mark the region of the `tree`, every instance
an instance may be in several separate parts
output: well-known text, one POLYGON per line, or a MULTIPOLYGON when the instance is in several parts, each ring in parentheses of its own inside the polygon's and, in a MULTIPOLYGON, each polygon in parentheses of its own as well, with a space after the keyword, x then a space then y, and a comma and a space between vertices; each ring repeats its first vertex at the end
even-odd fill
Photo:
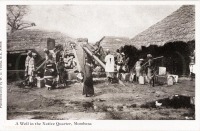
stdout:
POLYGON ((29 13, 29 7, 26 5, 8 5, 7 8, 7 22, 8 26, 10 29, 11 33, 12 33, 18 30, 22 30, 26 28, 33 27, 31 26, 36 26, 36 24, 35 23, 27 22, 23 20, 24 16, 27 15, 28 11, 29 13))

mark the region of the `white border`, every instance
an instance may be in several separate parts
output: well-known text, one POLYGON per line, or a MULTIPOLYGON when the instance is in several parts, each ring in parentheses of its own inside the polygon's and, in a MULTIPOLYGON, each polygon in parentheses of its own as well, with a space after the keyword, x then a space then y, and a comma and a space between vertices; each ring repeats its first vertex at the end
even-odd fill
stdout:
MULTIPOLYGON (((12 5, 16 4, 25 5, 61 5, 65 4, 84 5, 97 5, 95 4, 102 5, 175 5, 192 4, 196 5, 196 41, 195 39, 196 45, 196 50, 197 58, 199 57, 200 41, 200 34, 199 30, 200 18, 200 14, 199 16, 200 10, 199 1, 0 1, 0 40, 2 41, 3 55, 4 56, 3 61, 3 66, 5 70, 3 70, 3 105, 4 109, 0 109, 0 129, 7 130, 55 130, 111 130, 124 130, 122 131, 129 130, 153 130, 151 131, 159 130, 157 131, 163 130, 167 131, 172 130, 178 130, 176 131, 184 130, 193 131, 191 130, 200 131, 200 114, 199 109, 200 111, 199 102, 200 101, 199 94, 199 90, 200 92, 199 85, 199 74, 196 75, 196 85, 195 89, 196 105, 196 120, 98 120, 94 121, 82 120, 78 122, 91 122, 94 126, 62 126, 58 127, 54 126, 15 126, 16 122, 21 120, 6 120, 7 113, 6 108, 7 88, 6 63, 7 63, 6 58, 7 54, 6 49, 6 5, 12 5)), ((25 123, 26 121, 33 122, 43 122, 43 120, 23 120, 25 123)), ((197 67, 199 67, 199 59, 196 59, 197 67)), ((44 122, 55 122, 57 121, 47 120, 44 122)), ((67 122, 73 122, 76 120, 67 120, 67 122)), ((66 122, 62 120, 61 122, 66 122)), ((197 73, 200 70, 198 69, 197 73)))

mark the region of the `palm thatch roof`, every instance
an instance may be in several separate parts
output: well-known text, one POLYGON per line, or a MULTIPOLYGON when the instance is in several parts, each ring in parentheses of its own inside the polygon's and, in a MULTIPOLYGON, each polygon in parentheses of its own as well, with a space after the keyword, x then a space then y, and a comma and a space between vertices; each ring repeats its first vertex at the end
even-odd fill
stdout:
POLYGON ((151 45, 155 45, 162 46, 167 43, 171 42, 180 41, 186 42, 190 41, 195 40, 195 6, 193 5, 183 5, 176 11, 151 27, 132 38, 130 43, 129 44, 133 45, 137 48, 141 49, 141 46, 143 46, 147 47, 151 45))

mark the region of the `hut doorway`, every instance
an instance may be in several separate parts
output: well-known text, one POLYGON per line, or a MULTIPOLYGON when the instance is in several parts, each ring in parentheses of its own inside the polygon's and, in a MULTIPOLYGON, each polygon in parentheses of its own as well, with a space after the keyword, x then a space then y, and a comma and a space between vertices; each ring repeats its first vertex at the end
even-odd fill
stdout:
POLYGON ((187 66, 184 56, 179 52, 177 51, 173 52, 172 52, 168 55, 164 56, 164 65, 167 69, 167 73, 168 72, 171 74, 182 75, 186 75, 187 69, 186 70, 187 66))
POLYGON ((25 68, 25 64, 26 54, 24 53, 8 53, 7 56, 8 60, 7 58, 7 69, 10 70, 24 70, 25 68))
POLYGON ((167 71, 172 74, 181 75, 179 76, 184 76, 189 74, 189 65, 190 59, 189 57, 191 53, 190 49, 190 45, 184 42, 171 42, 166 44, 162 47, 159 48, 161 48, 161 52, 163 52, 164 60, 164 66, 168 67, 167 68, 167 71))
MULTIPOLYGON (((25 62, 26 56, 27 58, 27 53, 28 49, 27 49, 23 50, 21 50, 9 51, 7 53, 7 78, 13 80, 15 80, 20 79, 18 80, 24 79, 25 62)), ((36 50, 32 49, 29 49, 30 50, 35 53, 37 54, 35 61, 36 59, 36 66, 37 66, 42 63, 44 59, 38 54, 36 50)))
POLYGON ((10 79, 15 80, 20 79, 18 80, 24 79, 25 62, 25 60, 27 55, 26 54, 24 50, 24 52, 20 51, 11 51, 13 52, 8 52, 7 57, 8 58, 7 61, 7 78, 10 79))

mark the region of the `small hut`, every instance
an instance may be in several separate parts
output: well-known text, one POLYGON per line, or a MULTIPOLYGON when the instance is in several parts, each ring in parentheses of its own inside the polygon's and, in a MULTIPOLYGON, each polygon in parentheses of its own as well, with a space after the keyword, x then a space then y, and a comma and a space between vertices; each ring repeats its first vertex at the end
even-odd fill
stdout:
POLYGON ((63 45, 67 43, 68 41, 72 41, 75 40, 59 32, 48 31, 42 30, 34 30, 26 29, 24 30, 17 31, 11 34, 8 34, 7 39, 7 62, 8 78, 11 77, 15 78, 16 77, 23 78, 25 66, 25 61, 27 54, 26 54, 28 50, 32 50, 33 52, 37 53, 36 62, 36 66, 38 66, 42 63, 45 58, 44 49, 46 48, 50 48, 51 50, 55 45, 55 41, 57 45, 63 45), (52 39, 47 39, 49 38, 54 38, 56 41, 53 40, 53 44, 52 42, 49 47, 48 46, 47 41, 52 41, 52 39))
POLYGON ((130 43, 129 44, 135 47, 140 50, 141 50, 142 57, 148 53, 152 53, 154 57, 162 55, 165 59, 164 60, 163 65, 166 66, 169 72, 175 74, 181 75, 185 75, 189 73, 189 64, 190 60, 189 57, 194 50, 195 48, 195 6, 193 5, 183 5, 176 11, 159 22, 139 34, 133 38, 132 38, 130 43))

